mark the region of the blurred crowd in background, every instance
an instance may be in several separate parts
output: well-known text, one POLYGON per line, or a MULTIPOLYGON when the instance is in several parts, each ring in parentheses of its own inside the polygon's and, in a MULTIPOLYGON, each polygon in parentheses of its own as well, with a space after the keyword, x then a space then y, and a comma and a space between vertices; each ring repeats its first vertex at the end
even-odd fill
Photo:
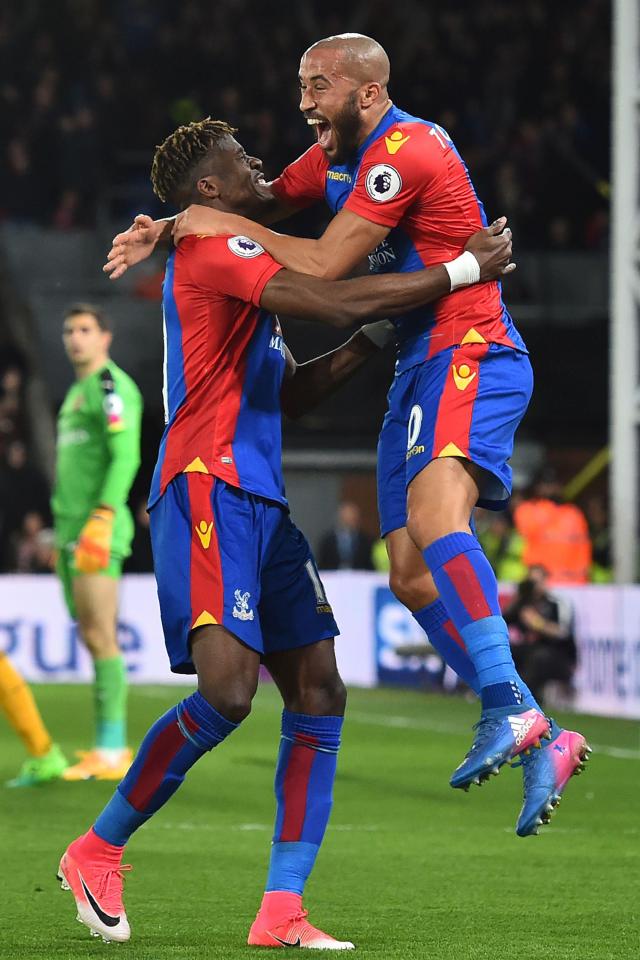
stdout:
POLYGON ((468 163, 479 194, 490 212, 508 211, 521 247, 604 249, 607 239, 610 0, 567 0, 559 5, 540 0, 433 3, 411 0, 395 5, 379 0, 361 0, 346 6, 333 0, 299 0, 276 19, 273 5, 240 0, 217 3, 159 0, 53 0, 4 3, 0 9, 0 125, 3 131, 0 171, 0 216, 66 228, 94 223, 100 198, 109 197, 110 211, 123 217, 141 210, 157 211, 148 183, 149 152, 179 124, 211 114, 237 125, 248 151, 263 158, 267 174, 274 175, 309 145, 309 131, 297 114, 297 71, 300 54, 316 39, 350 29, 369 34, 383 42, 392 60, 391 97, 403 108, 436 121, 448 130, 468 163))

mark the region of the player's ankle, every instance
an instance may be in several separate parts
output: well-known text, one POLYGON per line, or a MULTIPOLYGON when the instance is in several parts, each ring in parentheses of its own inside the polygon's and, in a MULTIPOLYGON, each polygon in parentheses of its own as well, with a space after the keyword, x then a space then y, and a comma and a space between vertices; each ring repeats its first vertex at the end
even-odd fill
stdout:
POLYGON ((268 891, 264 893, 259 912, 260 916, 267 921, 279 918, 293 916, 302 911, 302 895, 292 891, 268 891))
POLYGON ((117 846, 106 841, 96 833, 93 826, 79 839, 82 853, 90 859, 107 859, 117 863, 121 861, 124 850, 124 846, 117 846))

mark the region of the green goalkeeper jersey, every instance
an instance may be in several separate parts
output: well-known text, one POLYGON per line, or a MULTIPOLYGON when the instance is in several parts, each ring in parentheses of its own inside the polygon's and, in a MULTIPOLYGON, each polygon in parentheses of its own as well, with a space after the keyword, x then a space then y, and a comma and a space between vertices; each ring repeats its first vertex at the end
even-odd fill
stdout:
POLYGON ((117 513, 125 508, 130 489, 140 464, 140 444, 142 397, 134 381, 110 360, 100 370, 74 383, 68 391, 58 415, 56 479, 52 500, 52 509, 58 526, 66 521, 84 521, 98 504, 110 507, 117 513))

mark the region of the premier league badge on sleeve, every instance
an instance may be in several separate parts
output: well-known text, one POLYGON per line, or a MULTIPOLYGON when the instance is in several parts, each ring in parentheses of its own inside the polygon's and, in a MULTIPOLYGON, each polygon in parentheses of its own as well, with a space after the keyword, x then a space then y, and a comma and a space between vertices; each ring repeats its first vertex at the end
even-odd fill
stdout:
POLYGON ((261 245, 247 237, 241 236, 236 236, 228 239, 227 244, 231 252, 240 257, 245 258, 254 258, 265 252, 261 245))
POLYGON ((400 192, 402 185, 402 179, 399 173, 393 166, 382 164, 377 164, 370 169, 366 175, 365 186, 369 197, 376 202, 385 202, 394 198, 400 192))

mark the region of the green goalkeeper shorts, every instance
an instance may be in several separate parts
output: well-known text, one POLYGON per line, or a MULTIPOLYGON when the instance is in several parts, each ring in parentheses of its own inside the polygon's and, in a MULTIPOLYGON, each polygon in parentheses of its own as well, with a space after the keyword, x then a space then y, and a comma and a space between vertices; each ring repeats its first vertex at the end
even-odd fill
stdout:
MULTIPOLYGON (((62 585, 66 604, 71 618, 76 619, 76 614, 72 586, 74 578, 83 575, 76 567, 74 553, 78 537, 89 516, 82 518, 62 518, 56 517, 54 522, 55 528, 57 557, 56 570, 62 585)), ((129 509, 125 506, 116 512, 111 548, 110 563, 98 574, 118 579, 122 576, 122 568, 124 561, 131 553, 131 544, 134 533, 134 523, 129 509)))

